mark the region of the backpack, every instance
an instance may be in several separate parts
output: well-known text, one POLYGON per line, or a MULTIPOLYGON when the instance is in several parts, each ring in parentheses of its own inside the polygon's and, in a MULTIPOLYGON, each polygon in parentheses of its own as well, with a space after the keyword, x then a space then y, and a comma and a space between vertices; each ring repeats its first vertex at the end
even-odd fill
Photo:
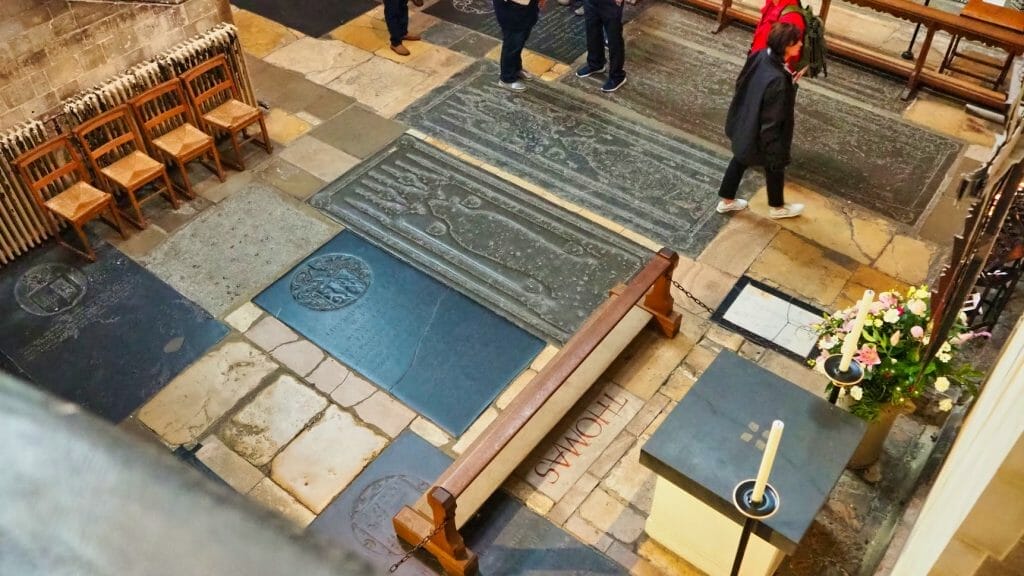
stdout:
POLYGON ((814 14, 813 8, 805 7, 801 1, 798 5, 792 5, 785 7, 781 13, 783 15, 794 12, 799 12, 804 20, 805 27, 801 57, 796 67, 797 72, 808 66, 807 76, 814 78, 821 74, 827 77, 826 46, 824 22, 814 14))

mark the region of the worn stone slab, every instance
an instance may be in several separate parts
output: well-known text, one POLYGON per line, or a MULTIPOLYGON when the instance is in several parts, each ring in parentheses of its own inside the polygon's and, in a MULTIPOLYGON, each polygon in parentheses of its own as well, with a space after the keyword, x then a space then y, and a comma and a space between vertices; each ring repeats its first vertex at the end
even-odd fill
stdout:
POLYGON ((654 331, 644 331, 639 334, 615 360, 605 373, 605 377, 645 401, 651 398, 694 346, 695 342, 682 333, 669 339, 654 331))
POLYGON ((645 262, 648 251, 581 217, 551 205, 524 190, 448 154, 412 136, 405 136, 319 193, 310 203, 341 220, 344 224, 448 282, 540 335, 564 343, 616 284, 626 282, 645 262))
POLYGON ((340 405, 344 407, 351 407, 361 402, 378 390, 376 386, 366 380, 350 370, 342 382, 331 393, 331 398, 340 405))
POLYGON ((348 368, 338 362, 334 359, 328 356, 306 377, 306 380, 322 392, 329 395, 333 393, 346 379, 351 373, 348 368))
POLYGON ((346 230, 283 276, 253 301, 345 364, 454 435, 461 434, 513 378, 523 370, 543 346, 543 342, 476 303, 346 230))
POLYGON ((992 147, 995 141, 995 134, 1001 131, 1001 126, 967 113, 962 102, 938 97, 917 97, 902 115, 904 119, 961 140, 977 145, 992 147))
POLYGON ((283 159, 323 181, 329 182, 334 180, 359 163, 358 159, 312 136, 307 136, 298 140, 280 153, 279 157, 283 159))
POLYGON ((282 199, 270 188, 261 184, 251 184, 244 190, 206 211, 145 258, 144 263, 148 269, 215 315, 222 315, 271 282, 286 267, 321 244, 334 232, 333 225, 306 214, 282 199))
MULTIPOLYGON (((803 82, 797 98, 796 123, 791 162, 786 177, 814 189, 828 192, 900 222, 912 224, 922 215, 961 149, 962 143, 909 123, 896 116, 831 91, 813 89, 814 81, 803 82)), ((684 10, 662 9, 663 17, 631 37, 627 45, 631 89, 618 91, 610 96, 611 101, 722 146, 730 145, 724 133, 725 117, 734 92, 734 85, 749 44, 737 52, 723 53, 714 48, 717 42, 706 44, 691 40, 689 25, 676 22, 684 10)), ((579 85, 579 80, 569 75, 568 83, 579 85)))
POLYGON ((741 212, 734 215, 714 239, 704 250, 696 261, 712 266, 725 272, 737 276, 741 276, 776 234, 780 227, 770 220, 756 217, 746 212, 741 212))
POLYGON ((757 343, 771 347, 800 361, 816 356, 818 336, 811 326, 821 321, 824 311, 801 301, 783 292, 744 276, 739 281, 712 317, 713 320, 741 333, 757 343))
POLYGON ((314 520, 315 515, 284 490, 268 478, 264 478, 247 494, 254 500, 267 508, 276 512, 299 527, 304 528, 314 520))
POLYGON ((269 112, 265 114, 265 121, 270 138, 280 144, 287 145, 289 144, 310 130, 312 126, 304 120, 295 116, 280 108, 272 108, 269 112))
POLYGON ((282 452, 271 463, 271 478, 310 509, 317 513, 321 512, 340 491, 344 489, 387 444, 387 439, 358 424, 351 415, 331 405, 318 422, 300 435, 282 452))
POLYGON ((494 46, 499 45, 500 41, 490 36, 475 32, 471 32, 463 38, 454 43, 449 47, 453 50, 476 59, 482 58, 494 48, 494 46))
POLYGON ((936 256, 937 247, 933 244, 910 237, 896 234, 874 264, 875 268, 880 271, 910 284, 922 284, 927 280, 931 265, 936 256))
POLYGON ((262 315, 263 311, 250 302, 247 302, 227 315, 224 320, 228 325, 241 332, 247 331, 262 315))
POLYGON ((572 413, 557 426, 552 434, 538 446, 531 456, 525 459, 519 474, 538 491, 556 501, 560 500, 615 439, 643 406, 642 400, 613 384, 606 384, 591 396, 589 403, 572 413))
MULTIPOLYGON (((573 62, 586 51, 585 27, 583 18, 575 16, 573 11, 556 3, 548 4, 542 9, 540 19, 532 31, 526 47, 534 51, 564 62, 573 62)), ((500 39, 502 35, 495 16, 491 0, 460 0, 452 2, 438 2, 423 11, 428 14, 500 39)), ((631 20, 639 10, 639 6, 627 4, 624 16, 625 21, 631 20)))
POLYGON ((416 88, 427 80, 428 74, 375 55, 372 59, 346 72, 327 85, 330 88, 354 98, 362 104, 382 113, 394 102, 405 98, 410 95, 419 96, 422 92, 416 88))
POLYGON ((405 125, 380 116, 361 106, 352 106, 315 129, 312 135, 324 142, 354 157, 365 159, 390 144, 405 131, 405 125))
POLYGON ((825 306, 834 301, 857 266, 854 262, 834 253, 830 253, 788 231, 781 231, 749 268, 748 275, 754 278, 782 288, 784 292, 793 294, 817 304, 825 306))
POLYGON ((306 36, 275 51, 264 58, 265 62, 303 74, 308 79, 319 84, 327 84, 339 76, 371 58, 371 53, 338 40, 310 38, 306 36))
MULTIPOLYGON (((416 103, 398 117, 406 123, 518 177, 534 182, 553 194, 576 203, 604 217, 695 257, 728 219, 715 211, 714 198, 727 162, 720 153, 622 117, 598 103, 554 84, 534 83, 529 90, 512 98, 496 85, 497 65, 482 60, 416 103)), ((749 181, 743 190, 747 197, 756 187, 749 181)))
POLYGON ((299 31, 308 36, 318 37, 373 8, 378 4, 373 0, 345 0, 341 2, 324 3, 319 0, 235 0, 232 5, 261 15, 267 18, 299 31))
POLYGON ((323 187, 325 182, 277 155, 262 166, 256 175, 259 179, 299 200, 305 200, 323 187))
POLYGON ((465 27, 445 21, 439 21, 422 33, 423 40, 439 46, 450 47, 466 37, 471 31, 465 27))
POLYGON ((138 419, 172 445, 192 442, 200 438, 206 429, 233 407, 245 396, 259 386, 261 381, 277 369, 277 365, 257 349, 245 342, 228 342, 202 358, 181 374, 140 410, 138 419))
POLYGON ((236 10, 232 12, 233 23, 237 26, 240 42, 244 51, 258 58, 263 58, 278 48, 296 40, 300 36, 282 24, 246 10, 236 10))
POLYGON ((394 438, 404 430, 416 417, 416 413, 392 398, 384 392, 379 391, 355 406, 355 412, 365 422, 377 427, 389 437, 394 438))
POLYGON ((38 248, 5 266, 0 277, 0 355, 16 374, 47 391, 75 403, 114 423, 127 417, 227 334, 229 329, 157 277, 108 244, 95 239, 96 263, 90 263, 55 243, 38 248))
POLYGON ((244 494, 249 493, 264 477, 262 473, 250 463, 226 446, 215 436, 211 436, 204 439, 200 448, 196 452, 196 457, 221 479, 237 491, 244 494))

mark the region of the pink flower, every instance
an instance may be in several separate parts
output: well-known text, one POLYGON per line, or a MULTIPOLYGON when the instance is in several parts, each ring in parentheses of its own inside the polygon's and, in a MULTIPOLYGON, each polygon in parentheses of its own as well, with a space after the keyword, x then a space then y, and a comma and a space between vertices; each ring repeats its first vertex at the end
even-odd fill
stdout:
POLYGON ((990 338, 992 333, 985 331, 974 332, 972 331, 967 331, 958 336, 954 339, 956 344, 959 345, 963 344, 975 338, 983 337, 984 338, 990 338))
POLYGON ((880 365, 881 361, 876 349, 872 346, 864 346, 859 352, 856 358, 861 365, 870 366, 880 365))
POLYGON ((898 304, 898 299, 893 293, 889 292, 882 292, 879 296, 879 301, 886 307, 892 308, 898 304))
POLYGON ((901 331, 897 330, 897 331, 893 333, 890 337, 890 343, 892 346, 896 346, 899 342, 901 337, 901 331))
POLYGON ((871 305, 869 309, 869 313, 873 315, 879 315, 884 310, 888 309, 890 307, 879 301, 874 301, 871 305))
POLYGON ((924 335, 924 329, 920 326, 913 326, 910 330, 910 335, 916 339, 921 339, 924 335))

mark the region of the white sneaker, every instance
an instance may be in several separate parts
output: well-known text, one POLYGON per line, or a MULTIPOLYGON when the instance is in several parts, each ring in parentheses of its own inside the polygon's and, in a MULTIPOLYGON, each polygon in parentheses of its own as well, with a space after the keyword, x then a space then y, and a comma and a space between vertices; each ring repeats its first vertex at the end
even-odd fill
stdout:
POLYGON ((535 75, 523 69, 521 69, 518 74, 518 78, 521 80, 531 81, 536 79, 535 75))
POLYGON ((510 83, 504 82, 500 80, 498 82, 498 86, 511 91, 520 92, 524 91, 527 89, 526 85, 519 81, 518 80, 510 83))
POLYGON ((781 207, 777 208, 771 208, 769 211, 769 217, 773 219, 779 219, 799 216, 803 212, 804 204, 794 203, 792 204, 785 204, 781 207))
POLYGON ((748 201, 741 199, 734 199, 731 203, 727 203, 723 200, 720 200, 717 205, 716 210, 719 213, 725 213, 733 211, 740 211, 746 209, 748 206, 748 201))

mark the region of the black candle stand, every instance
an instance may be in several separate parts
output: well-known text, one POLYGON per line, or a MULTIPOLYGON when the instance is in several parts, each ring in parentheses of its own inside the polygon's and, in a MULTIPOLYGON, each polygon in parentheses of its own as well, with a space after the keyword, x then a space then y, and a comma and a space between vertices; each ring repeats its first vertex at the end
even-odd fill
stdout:
POLYGON ((753 502, 753 493, 756 482, 753 478, 738 484, 733 492, 733 502, 737 509, 746 517, 731 572, 730 576, 738 576, 750 535, 761 520, 771 517, 777 512, 781 504, 779 494, 770 484, 766 484, 765 490, 761 502, 753 502))
POLYGON ((846 371, 842 371, 840 367, 842 360, 842 354, 832 354, 824 360, 824 370, 829 379, 832 381, 833 387, 829 397, 829 402, 833 404, 837 403, 839 396, 840 390, 854 385, 860 382, 864 376, 864 370, 862 365, 855 359, 851 359, 850 365, 846 371))

